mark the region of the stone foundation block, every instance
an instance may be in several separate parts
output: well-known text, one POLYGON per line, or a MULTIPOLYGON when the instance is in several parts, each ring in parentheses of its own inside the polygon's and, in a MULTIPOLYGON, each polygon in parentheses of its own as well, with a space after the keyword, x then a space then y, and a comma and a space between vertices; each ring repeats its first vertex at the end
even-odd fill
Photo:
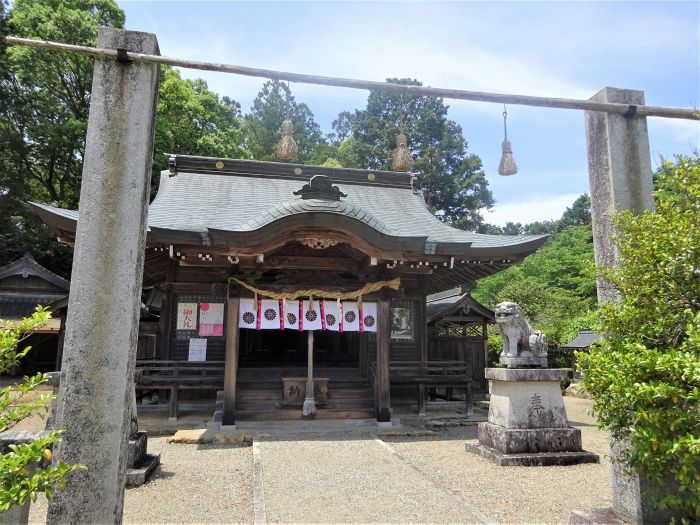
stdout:
POLYGON ((131 468, 140 463, 147 454, 147 436, 146 432, 137 432, 129 438, 128 447, 127 468, 131 468))
POLYGON ((142 485, 146 482, 159 464, 160 462, 160 453, 155 454, 147 454, 140 465, 137 465, 133 468, 128 468, 126 475, 126 487, 134 487, 142 485))
POLYGON ((586 463, 598 463, 600 459, 598 455, 585 451, 571 452, 545 452, 533 453, 505 454, 493 448, 481 444, 476 440, 465 442, 466 451, 477 454, 500 466, 562 466, 586 463))
POLYGON ((512 429, 502 427, 485 422, 478 425, 478 438, 480 443, 505 454, 551 452, 574 452, 582 450, 581 430, 572 427, 562 428, 512 429))

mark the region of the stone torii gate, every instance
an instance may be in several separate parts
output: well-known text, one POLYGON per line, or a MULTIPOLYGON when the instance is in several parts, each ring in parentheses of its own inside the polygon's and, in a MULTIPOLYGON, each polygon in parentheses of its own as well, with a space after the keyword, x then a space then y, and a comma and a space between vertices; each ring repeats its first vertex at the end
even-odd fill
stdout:
MULTIPOLYGON (((689 109, 644 107, 644 92, 606 87, 587 101, 478 93, 266 71, 243 67, 189 62, 159 56, 157 41, 153 34, 107 28, 99 29, 97 49, 8 37, 7 43, 86 53, 96 57, 87 135, 80 204, 63 359, 64 378, 58 401, 57 428, 64 428, 63 441, 56 447, 55 458, 66 462, 86 464, 88 470, 72 473, 65 492, 57 494, 49 506, 47 523, 122 522, 130 400, 136 348, 153 144, 158 63, 318 84, 408 92, 452 98, 587 110, 585 116, 596 263, 612 266, 618 255, 612 237, 614 212, 629 209, 639 212, 653 208, 652 177, 646 115, 698 119, 689 109)), ((632 521, 642 520, 638 481, 615 476, 614 493, 616 515, 632 521)), ((598 301, 617 300, 615 292, 598 281, 598 301)))

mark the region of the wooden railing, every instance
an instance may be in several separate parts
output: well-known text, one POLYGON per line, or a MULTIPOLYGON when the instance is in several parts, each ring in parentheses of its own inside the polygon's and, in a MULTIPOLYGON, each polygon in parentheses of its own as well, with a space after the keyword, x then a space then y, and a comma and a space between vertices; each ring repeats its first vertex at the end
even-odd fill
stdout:
MULTIPOLYGON (((417 385, 419 390, 418 397, 418 408, 419 414, 425 414, 425 387, 464 387, 466 392, 465 399, 466 414, 470 416, 473 412, 472 382, 474 382, 469 367, 465 366, 464 361, 429 361, 424 363, 419 361, 391 361, 389 371, 390 385, 417 385)), ((376 374, 376 362, 372 362, 369 367, 370 373, 370 378, 374 378, 376 374)))
POLYGON ((225 363, 221 361, 195 362, 155 360, 138 360, 136 364, 137 378, 135 387, 140 390, 165 389, 170 390, 169 409, 169 416, 172 420, 177 418, 178 410, 178 391, 181 389, 222 390, 224 383, 224 375, 225 363))

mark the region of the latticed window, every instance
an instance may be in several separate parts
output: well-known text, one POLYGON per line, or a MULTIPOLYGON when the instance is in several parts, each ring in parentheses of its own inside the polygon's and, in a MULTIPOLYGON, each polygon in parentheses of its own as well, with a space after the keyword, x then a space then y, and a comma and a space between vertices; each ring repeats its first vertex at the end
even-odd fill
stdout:
POLYGON ((435 330, 435 337, 483 337, 482 324, 477 322, 459 323, 442 322, 436 325, 435 330))

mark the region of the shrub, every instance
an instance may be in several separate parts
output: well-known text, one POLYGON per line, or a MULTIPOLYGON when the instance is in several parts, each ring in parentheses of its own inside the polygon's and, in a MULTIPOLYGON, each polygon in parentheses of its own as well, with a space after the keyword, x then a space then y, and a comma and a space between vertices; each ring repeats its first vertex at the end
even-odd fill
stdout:
MULTIPOLYGON (((66 483, 65 478, 69 472, 82 466, 58 462, 51 465, 51 447, 59 438, 59 432, 53 431, 49 435, 39 438, 28 444, 10 445, 8 453, 0 454, 0 512, 6 511, 15 504, 22 506, 30 500, 35 501, 38 494, 43 492, 50 500, 56 487, 63 489, 66 483)), ((48 380, 47 374, 38 374, 32 377, 24 377, 22 384, 0 388, 0 433, 8 430, 27 417, 38 412, 45 413, 48 402, 52 399, 51 395, 43 394, 30 401, 26 400, 27 396, 48 380)), ((18 344, 27 333, 46 324, 50 317, 49 311, 38 306, 36 311, 32 316, 17 323, 3 322, 0 331, 0 372, 4 372, 17 364, 30 350, 30 346, 17 351, 18 344)))
POLYGON ((617 266, 601 272, 620 292, 620 303, 602 305, 599 311, 599 328, 605 337, 589 352, 577 354, 582 369, 584 386, 595 398, 594 409, 600 424, 619 440, 629 440, 632 446, 624 452, 623 460, 657 485, 667 484, 672 479, 679 489, 665 494, 645 494, 661 508, 671 509, 690 520, 700 519, 700 356, 700 169, 700 159, 678 158, 676 164, 666 163, 657 176, 656 211, 637 215, 627 212, 618 215, 616 221, 619 256, 617 266))

